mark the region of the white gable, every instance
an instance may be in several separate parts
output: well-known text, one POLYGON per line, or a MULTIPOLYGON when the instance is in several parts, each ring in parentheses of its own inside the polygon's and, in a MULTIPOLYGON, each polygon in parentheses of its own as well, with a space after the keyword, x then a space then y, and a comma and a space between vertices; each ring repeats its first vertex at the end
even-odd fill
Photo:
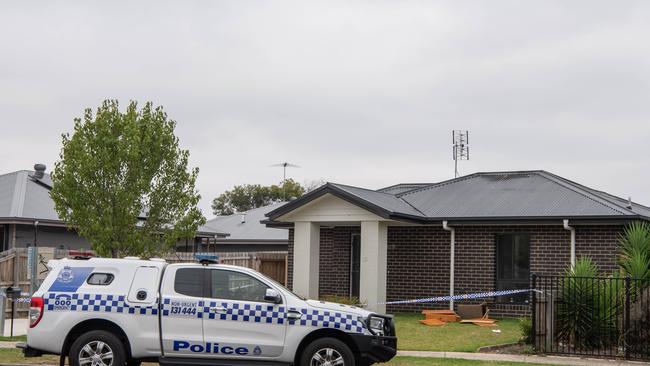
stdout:
POLYGON ((277 221, 290 222, 308 221, 315 222, 322 222, 375 221, 389 221, 375 214, 335 196, 328 193, 276 219, 277 221))

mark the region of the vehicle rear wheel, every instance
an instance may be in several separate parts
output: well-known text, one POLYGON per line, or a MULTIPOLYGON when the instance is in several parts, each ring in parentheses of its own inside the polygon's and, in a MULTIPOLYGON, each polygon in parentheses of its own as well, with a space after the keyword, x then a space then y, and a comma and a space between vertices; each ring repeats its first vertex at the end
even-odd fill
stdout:
POLYGON ((355 366, 355 360, 351 350, 345 343, 335 338, 320 338, 309 344, 304 350, 300 359, 300 366, 355 366))
POLYGON ((97 330, 88 332, 82 335, 72 344, 69 354, 70 366, 120 366, 124 365, 126 361, 125 350, 124 346, 120 340, 110 332, 97 330))

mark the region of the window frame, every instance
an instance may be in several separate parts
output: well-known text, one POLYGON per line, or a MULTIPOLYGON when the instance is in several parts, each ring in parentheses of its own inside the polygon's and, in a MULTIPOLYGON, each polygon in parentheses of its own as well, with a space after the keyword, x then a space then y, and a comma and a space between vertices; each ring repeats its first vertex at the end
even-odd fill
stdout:
POLYGON ((114 282, 115 276, 114 274, 107 272, 92 272, 85 281, 87 285, 92 286, 108 286, 114 282), (90 283, 91 278, 95 275, 106 275, 110 277, 110 280, 106 283, 102 283, 100 284, 90 283))
POLYGON ((242 302, 261 303, 278 305, 282 304, 286 302, 285 297, 283 292, 271 284, 256 276, 248 272, 222 268, 207 267, 204 277, 204 296, 206 299, 215 300, 229 301, 236 302, 242 302), (241 275, 247 276, 256 280, 264 285, 268 288, 273 289, 279 293, 282 300, 279 304, 274 302, 265 300, 259 301, 250 300, 228 299, 212 297, 212 271, 216 271, 215 270, 219 271, 235 273, 241 275))
MULTIPOLYGON (((499 291, 499 285, 505 283, 510 283, 515 285, 523 285, 530 286, 530 276, 532 272, 531 268, 532 246, 531 234, 529 232, 521 231, 514 231, 512 232, 504 232, 496 233, 494 239, 494 287, 495 291, 499 291), (528 254, 527 258, 528 264, 528 278, 525 280, 499 280, 499 246, 500 238, 507 235, 511 235, 514 243, 514 236, 523 236, 527 239, 528 247, 528 254)), ((528 294, 520 295, 515 294, 508 298, 521 299, 520 301, 498 301, 503 297, 495 297, 495 302, 502 304, 525 305, 529 303, 528 294)))

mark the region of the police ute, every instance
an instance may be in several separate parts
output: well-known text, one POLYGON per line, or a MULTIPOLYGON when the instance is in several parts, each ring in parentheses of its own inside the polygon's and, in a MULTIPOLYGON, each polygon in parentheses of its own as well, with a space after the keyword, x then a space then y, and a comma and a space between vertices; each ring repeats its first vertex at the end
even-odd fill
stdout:
POLYGON ((61 355, 61 366, 67 357, 72 366, 108 366, 137 365, 144 361, 158 362, 164 365, 257 365, 344 366, 367 365, 390 360, 396 353, 395 327, 391 316, 375 313, 354 306, 304 299, 262 274, 247 268, 221 264, 213 259, 204 259, 196 263, 170 264, 161 259, 142 260, 137 258, 114 259, 96 258, 65 259, 49 261, 50 272, 32 298, 29 313, 30 323, 26 344, 18 344, 28 358, 48 354, 61 355))

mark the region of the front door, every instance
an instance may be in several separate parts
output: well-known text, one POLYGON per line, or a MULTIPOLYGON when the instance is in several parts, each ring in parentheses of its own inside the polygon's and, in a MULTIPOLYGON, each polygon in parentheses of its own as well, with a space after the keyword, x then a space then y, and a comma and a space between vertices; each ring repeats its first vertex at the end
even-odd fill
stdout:
POLYGON ((351 239, 351 247, 350 280, 350 296, 359 300, 360 276, 360 257, 361 259, 360 250, 360 245, 361 245, 359 233, 353 233, 351 239))
POLYGON ((206 298, 206 307, 209 313, 203 318, 204 342, 211 347, 213 357, 224 358, 232 357, 271 358, 280 356, 283 351, 286 327, 286 305, 265 301, 266 290, 274 287, 245 272, 228 269, 209 269, 206 278, 209 284, 209 289, 206 298))

